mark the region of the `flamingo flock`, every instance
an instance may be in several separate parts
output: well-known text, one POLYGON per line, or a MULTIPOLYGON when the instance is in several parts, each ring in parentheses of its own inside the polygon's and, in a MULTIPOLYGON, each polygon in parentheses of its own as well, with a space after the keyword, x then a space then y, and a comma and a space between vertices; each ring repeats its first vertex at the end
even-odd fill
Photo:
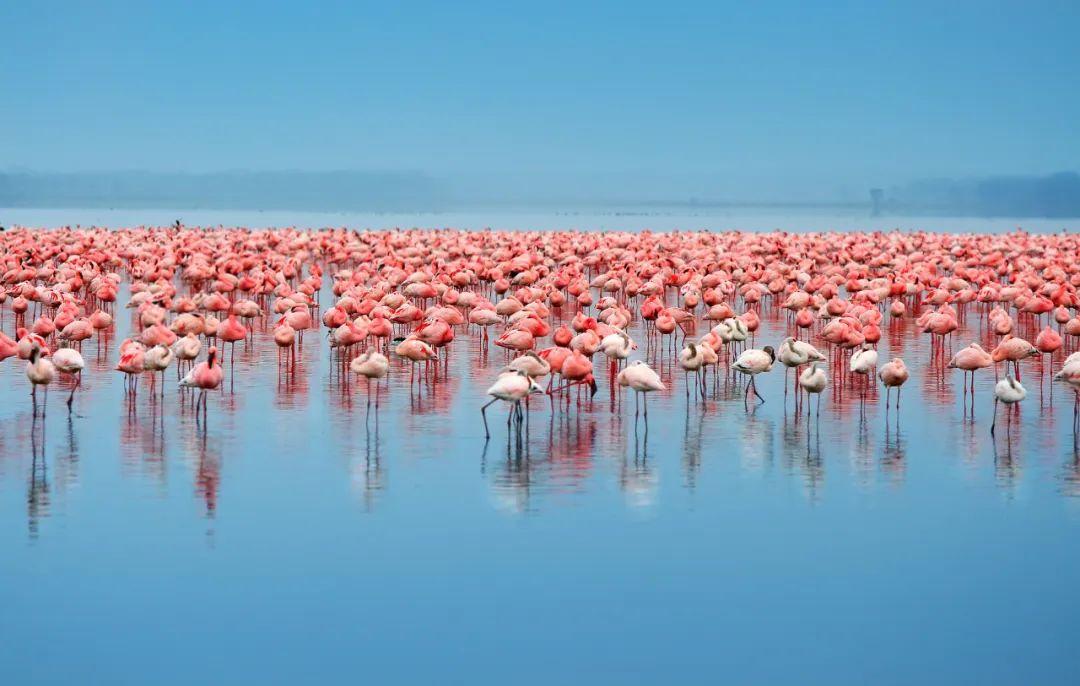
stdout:
MULTIPOLYGON (((648 426, 648 396, 683 382, 684 403, 705 402, 722 377, 737 380, 746 413, 764 401, 756 380, 779 363, 785 370, 785 409, 790 384, 798 407, 816 395, 818 408, 829 384, 859 394, 861 407, 877 384, 885 388, 887 413, 911 375, 908 361, 894 355, 879 368, 879 343, 897 326, 913 327, 928 338, 929 359, 917 361, 939 375, 961 370, 965 403, 975 401, 974 373, 989 369, 995 375, 993 433, 999 403, 1013 408, 1026 398, 1022 362, 1043 358, 1058 369, 1052 378, 1080 397, 1080 353, 1066 354, 1080 346, 1080 238, 1062 234, 814 233, 671 232, 667 233, 417 230, 190 228, 168 227, 36 229, 19 226, 0 235, 0 359, 24 360, 34 414, 45 414, 50 384, 67 384, 69 409, 88 369, 81 351, 86 341, 111 337, 120 314, 129 310, 133 334, 116 346, 114 371, 123 375, 128 402, 137 403, 143 379, 163 403, 171 367, 179 394, 195 393, 196 419, 204 426, 212 391, 235 391, 236 347, 271 339, 278 351, 279 374, 294 374, 305 333, 333 354, 340 376, 365 379, 369 408, 394 366, 409 369, 409 394, 420 393, 449 369, 449 357, 479 347, 482 366, 492 353, 503 358, 480 412, 486 438, 491 436, 486 409, 498 400, 508 404, 508 433, 527 427, 531 396, 547 397, 550 412, 569 412, 594 398, 603 381, 612 393, 629 388, 648 426), (764 316, 779 320, 787 336, 774 345, 757 345, 764 316), (965 346, 953 338, 962 329, 980 331, 980 339, 965 346)), ((1079 401, 1074 406, 1073 431, 1080 429, 1079 401)))

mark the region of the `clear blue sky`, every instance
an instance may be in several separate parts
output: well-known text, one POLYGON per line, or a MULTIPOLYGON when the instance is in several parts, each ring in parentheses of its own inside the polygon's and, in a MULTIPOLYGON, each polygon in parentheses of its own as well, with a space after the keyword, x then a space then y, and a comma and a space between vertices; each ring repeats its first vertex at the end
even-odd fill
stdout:
POLYGON ((442 174, 508 172, 553 176, 570 173, 741 179, 742 184, 855 183, 861 188, 868 177, 888 182, 919 176, 1049 172, 1080 167, 1080 2, 1059 2, 735 3, 402 3, 102 2, 6 2, 0 10, 0 137, 0 169, 26 168, 38 170, 409 169, 442 174))

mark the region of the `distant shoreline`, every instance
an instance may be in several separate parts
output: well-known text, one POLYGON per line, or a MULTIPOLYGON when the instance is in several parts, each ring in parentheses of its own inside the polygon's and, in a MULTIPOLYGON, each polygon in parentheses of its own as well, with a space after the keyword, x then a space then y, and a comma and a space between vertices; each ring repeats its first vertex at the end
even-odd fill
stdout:
POLYGON ((512 179, 492 173, 487 178, 409 171, 343 171, 286 171, 187 173, 163 172, 0 172, 0 206, 23 208, 206 211, 358 213, 363 214, 433 214, 486 212, 585 213, 597 215, 793 212, 875 213, 898 218, 945 217, 1073 219, 1080 216, 1080 173, 1062 172, 1040 176, 986 176, 962 179, 934 178, 875 188, 869 178, 862 193, 856 183, 846 191, 768 188, 746 189, 719 179, 686 184, 665 176, 629 175, 571 175, 553 180, 523 173, 512 179))
POLYGON ((760 207, 657 207, 647 211, 604 208, 568 208, 553 211, 533 208, 483 208, 447 211, 390 212, 262 210, 155 208, 56 208, 0 207, 0 226, 17 225, 50 228, 77 225, 115 227, 146 225, 168 226, 179 220, 187 226, 245 226, 258 228, 292 226, 313 229, 333 227, 364 229, 411 228, 450 228, 467 229, 624 231, 723 230, 762 231, 783 230, 792 232, 922 230, 956 233, 975 232, 1003 233, 1021 228, 1034 233, 1080 231, 1080 218, 1004 217, 991 218, 923 215, 891 215, 872 217, 864 208, 760 207))

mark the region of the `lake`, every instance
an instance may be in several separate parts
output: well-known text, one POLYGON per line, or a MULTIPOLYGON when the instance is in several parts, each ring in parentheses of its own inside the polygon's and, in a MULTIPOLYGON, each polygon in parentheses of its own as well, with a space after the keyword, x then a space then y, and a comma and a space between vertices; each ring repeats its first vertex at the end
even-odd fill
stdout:
MULTIPOLYGON (((294 370, 282 370, 269 335, 239 345, 223 391, 210 394, 206 429, 197 426, 190 393, 179 392, 173 369, 156 397, 143 380, 137 399, 126 400, 115 347, 131 330, 130 310, 117 309, 116 332, 82 347, 88 366, 71 415, 63 404, 69 385, 53 386, 46 418, 33 419, 22 363, 11 359, 0 365, 0 681, 9 684, 353 683, 701 683, 1074 683, 1073 649, 1080 637, 1080 591, 1071 576, 1080 559, 1080 451, 1072 431, 1073 394, 1048 378, 1065 353, 1021 363, 1029 396, 1010 420, 1003 409, 991 438, 993 371, 977 373, 974 409, 965 405, 959 372, 947 371, 911 318, 882 324, 881 359, 902 354, 912 371, 899 408, 886 411, 883 392, 831 387, 816 419, 797 414, 781 366, 758 379, 765 404, 746 411, 739 379, 726 372, 708 380, 709 399, 688 398, 671 354, 653 349, 649 357, 670 388, 650 398, 648 424, 634 418, 634 398, 612 393, 602 364, 597 395, 558 410, 543 396, 530 400, 528 434, 510 440, 501 403, 489 409, 493 438, 485 442, 479 407, 506 354, 461 332, 445 368, 410 391, 409 369, 397 358, 370 414, 364 384, 343 377, 321 331, 306 335, 294 370)), ((686 216, 522 215, 469 220, 464 215, 346 216, 336 224, 691 228, 686 216)), ((864 225, 858 216, 693 216, 717 228, 765 228, 782 219, 801 229, 864 225)), ((324 224, 306 214, 183 213, 190 223, 324 224)), ((0 220, 41 225, 75 222, 76 211, 4 210, 0 220)), ((89 210, 82 224, 172 221, 174 214, 89 210)), ((929 219, 918 227, 1008 231, 1011 220, 929 219)), ((976 309, 971 309, 951 348, 992 339, 976 309)), ((786 322, 777 309, 766 309, 756 343, 780 343, 786 322)), ((1058 230, 1068 222, 1034 220, 1031 230, 1058 230)), ((0 328, 14 334, 9 307, 0 328)), ((644 341, 639 322, 629 333, 644 341)))

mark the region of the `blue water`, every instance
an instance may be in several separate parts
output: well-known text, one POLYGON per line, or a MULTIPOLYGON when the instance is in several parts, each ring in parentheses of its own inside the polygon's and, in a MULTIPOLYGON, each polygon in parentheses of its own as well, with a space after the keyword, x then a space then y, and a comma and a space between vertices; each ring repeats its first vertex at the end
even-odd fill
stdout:
MULTIPOLYGON (((21 362, 7 360, 0 371, 0 684, 474 683, 822 683, 1075 684, 1073 653, 1080 636, 1080 591, 1073 575, 1080 558, 1080 461, 1071 431, 1072 396, 1048 383, 1041 359, 1022 363, 1030 395, 1011 421, 1001 411, 996 442, 990 435, 992 372, 979 374, 974 420, 963 406, 960 375, 943 371, 911 320, 883 328, 882 359, 902 354, 913 371, 897 414, 874 392, 862 403, 856 386, 826 392, 819 421, 796 417, 780 367, 759 381, 766 403, 748 413, 736 381, 721 373, 706 402, 685 398, 682 374, 671 370, 669 353, 651 352, 672 390, 651 398, 648 428, 634 420, 632 396, 613 403, 603 368, 597 397, 554 413, 545 399, 533 398, 527 440, 507 440, 504 407, 491 407, 492 440, 485 444, 479 412, 484 390, 506 357, 496 348, 483 359, 477 338, 459 331, 447 370, 409 393, 409 369, 397 361, 369 417, 363 384, 343 385, 321 332, 307 335, 296 371, 282 376, 268 335, 238 347, 234 386, 211 396, 205 431, 168 371, 164 397, 153 398, 144 379, 137 400, 127 403, 115 365, 117 343, 130 331, 129 310, 121 310, 113 337, 83 345, 89 365, 71 417, 62 404, 68 385, 51 389, 46 419, 33 420, 21 362)), ((778 343, 785 321, 770 310, 757 341, 778 343)), ((988 339, 970 308, 966 328, 951 345, 988 339)), ((9 310, 0 325, 13 332, 9 310)))

